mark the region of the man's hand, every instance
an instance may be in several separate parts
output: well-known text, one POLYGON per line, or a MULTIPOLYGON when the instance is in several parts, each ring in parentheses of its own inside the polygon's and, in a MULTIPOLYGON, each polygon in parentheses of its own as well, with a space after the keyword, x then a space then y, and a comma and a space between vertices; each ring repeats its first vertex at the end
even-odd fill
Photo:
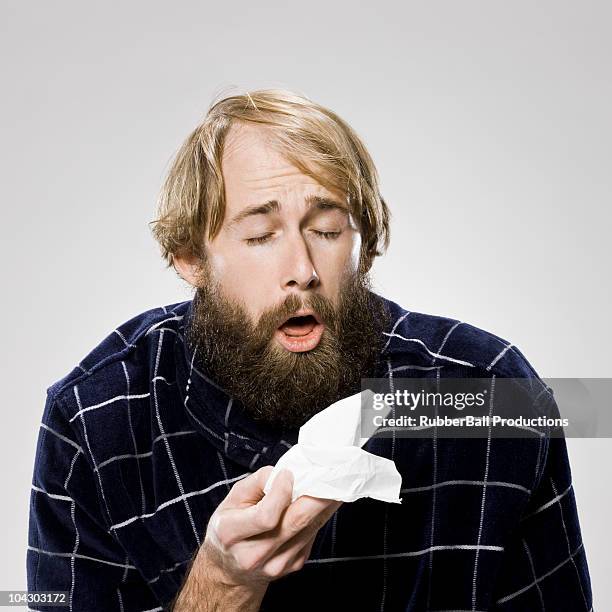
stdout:
POLYGON ((282 576, 301 569, 310 554, 317 533, 343 502, 302 496, 291 503, 293 477, 289 471, 283 470, 276 477, 269 493, 265 496, 263 490, 273 466, 265 466, 249 476, 237 482, 211 516, 204 542, 197 554, 186 582, 176 602, 174 610, 184 612, 195 610, 228 610, 239 609, 243 612, 257 611, 269 583, 282 576))

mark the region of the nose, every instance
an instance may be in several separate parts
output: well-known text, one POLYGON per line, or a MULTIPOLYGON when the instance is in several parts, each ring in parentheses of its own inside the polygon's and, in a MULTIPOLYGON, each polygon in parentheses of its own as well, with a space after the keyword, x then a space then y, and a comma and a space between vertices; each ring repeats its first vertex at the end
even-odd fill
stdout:
POLYGON ((301 290, 306 290, 316 288, 320 283, 320 279, 315 268, 314 264, 307 246, 301 234, 293 240, 287 242, 287 251, 285 257, 286 264, 284 268, 282 280, 282 288, 285 289, 289 288, 301 290))

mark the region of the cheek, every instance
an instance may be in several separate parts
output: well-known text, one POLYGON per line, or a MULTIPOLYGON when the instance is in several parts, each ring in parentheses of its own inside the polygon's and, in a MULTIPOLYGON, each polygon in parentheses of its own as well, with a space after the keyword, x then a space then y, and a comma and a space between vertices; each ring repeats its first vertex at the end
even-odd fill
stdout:
POLYGON ((361 247, 362 245, 360 236, 357 232, 352 241, 350 256, 350 265, 353 270, 357 270, 361 254, 361 247))
POLYGON ((227 298, 239 302, 249 314, 252 320, 256 320, 259 312, 266 306, 263 301, 266 295, 271 294, 268 286, 271 280, 270 268, 253 262, 244 258, 226 258, 218 257, 214 263, 214 273, 223 293, 227 298))
POLYGON ((361 245, 359 234, 352 231, 341 238, 330 248, 322 249, 318 258, 319 262, 318 266, 322 272, 324 271, 333 276, 338 276, 357 270, 359 262, 361 245))
POLYGON ((347 276, 357 271, 359 262, 360 252, 360 241, 348 237, 344 241, 336 243, 333 248, 327 249, 318 256, 315 265, 325 288, 325 291, 332 300, 337 296, 342 284, 347 276))

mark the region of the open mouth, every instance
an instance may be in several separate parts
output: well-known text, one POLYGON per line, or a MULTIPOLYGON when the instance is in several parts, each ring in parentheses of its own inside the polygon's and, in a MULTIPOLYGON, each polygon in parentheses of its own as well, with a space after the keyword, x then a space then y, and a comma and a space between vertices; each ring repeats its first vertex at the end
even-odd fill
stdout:
POLYGON ((288 318, 275 332, 275 336, 282 346, 293 352, 301 352, 310 350, 319 344, 324 327, 317 316, 313 313, 306 313, 288 318))

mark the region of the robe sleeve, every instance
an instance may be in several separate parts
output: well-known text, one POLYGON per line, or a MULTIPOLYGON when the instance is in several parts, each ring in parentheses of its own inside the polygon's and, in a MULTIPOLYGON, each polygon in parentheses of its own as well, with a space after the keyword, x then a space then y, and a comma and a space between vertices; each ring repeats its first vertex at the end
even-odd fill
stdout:
MULTIPOLYGON (((31 599, 36 591, 67 592, 66 605, 73 611, 103 611, 162 610, 161 606, 139 571, 133 565, 118 540, 110 533, 97 483, 97 474, 88 459, 88 452, 85 442, 80 439, 63 412, 61 402, 48 391, 37 443, 30 501, 27 558, 27 586, 31 599)), ((55 612, 68 608, 45 606, 32 599, 28 609, 55 612)))
MULTIPOLYGON (((544 441, 545 453, 535 486, 517 527, 506 544, 498 582, 495 586, 495 600, 492 609, 499 612, 517 612, 551 610, 558 612, 589 612, 593 605, 590 579, 585 549, 582 538, 565 436, 555 437, 547 435, 544 441)), ((549 410, 550 417, 560 418, 558 408, 551 394, 549 410)))

